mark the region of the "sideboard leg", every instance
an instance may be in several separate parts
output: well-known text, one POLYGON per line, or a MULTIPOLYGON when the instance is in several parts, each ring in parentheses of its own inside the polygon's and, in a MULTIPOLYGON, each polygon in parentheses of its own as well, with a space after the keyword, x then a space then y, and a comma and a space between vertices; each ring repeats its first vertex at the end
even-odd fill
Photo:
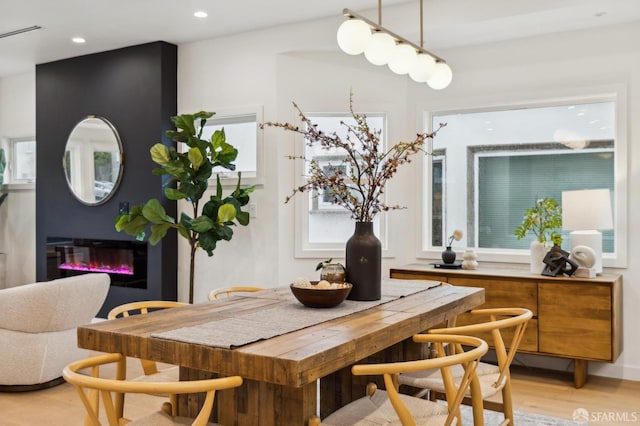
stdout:
POLYGON ((574 388, 582 388, 585 384, 587 380, 588 370, 588 361, 581 359, 574 359, 574 388))

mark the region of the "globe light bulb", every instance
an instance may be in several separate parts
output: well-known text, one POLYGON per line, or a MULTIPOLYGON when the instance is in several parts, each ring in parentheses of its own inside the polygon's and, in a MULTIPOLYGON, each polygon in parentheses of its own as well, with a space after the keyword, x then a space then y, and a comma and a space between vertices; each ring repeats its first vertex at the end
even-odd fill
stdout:
POLYGON ((340 48, 346 53, 350 55, 357 55, 363 53, 371 39, 371 31, 369 25, 362 21, 357 19, 349 19, 341 24, 337 32, 337 41, 340 48))
POLYGON ((382 32, 377 32, 371 35, 371 40, 366 48, 364 52, 365 56, 369 62, 375 65, 386 65, 394 52, 395 44, 395 40, 389 34, 382 32))
POLYGON ((413 68, 409 72, 409 76, 416 82, 421 83, 425 83, 432 77, 435 72, 435 67, 436 63, 434 57, 424 53, 420 53, 422 54, 418 54, 414 63, 413 68))
POLYGON ((435 71, 431 78, 427 79, 427 83, 433 90, 440 90, 445 88, 451 83, 452 79, 452 70, 446 63, 442 62, 437 62, 435 65, 435 71))
POLYGON ((397 45, 389 61, 388 66, 391 71, 397 74, 402 75, 407 74, 414 66, 417 56, 415 48, 408 44, 403 43, 397 45))

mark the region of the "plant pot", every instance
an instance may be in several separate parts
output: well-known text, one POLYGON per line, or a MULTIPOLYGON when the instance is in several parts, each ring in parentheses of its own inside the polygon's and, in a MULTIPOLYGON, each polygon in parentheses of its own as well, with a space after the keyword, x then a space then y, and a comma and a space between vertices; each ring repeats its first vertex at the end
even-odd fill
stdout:
POLYGON ((452 264, 455 262, 456 258, 456 251, 452 250, 451 246, 447 246, 445 250, 442 253, 442 257, 443 263, 448 264, 452 264))
POLYGON ((533 240, 530 246, 530 273, 541 274, 545 268, 545 264, 543 262, 545 256, 548 250, 544 243, 539 242, 538 240, 533 240))
POLYGON ((348 297, 349 300, 364 301, 380 300, 381 296, 381 241, 374 235, 372 222, 356 222, 354 234, 347 240, 345 253, 346 257, 346 281, 354 285, 348 297))

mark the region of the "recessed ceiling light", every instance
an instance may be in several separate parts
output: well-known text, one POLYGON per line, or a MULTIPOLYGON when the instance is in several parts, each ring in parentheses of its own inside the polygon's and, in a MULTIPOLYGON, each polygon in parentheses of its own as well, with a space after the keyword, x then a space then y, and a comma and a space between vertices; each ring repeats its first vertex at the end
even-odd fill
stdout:
POLYGON ((74 43, 81 44, 86 42, 86 40, 84 38, 80 37, 73 37, 72 40, 74 43))
POLYGON ((195 17, 200 18, 204 18, 208 17, 208 16, 207 12, 203 11, 196 11, 194 14, 195 17))

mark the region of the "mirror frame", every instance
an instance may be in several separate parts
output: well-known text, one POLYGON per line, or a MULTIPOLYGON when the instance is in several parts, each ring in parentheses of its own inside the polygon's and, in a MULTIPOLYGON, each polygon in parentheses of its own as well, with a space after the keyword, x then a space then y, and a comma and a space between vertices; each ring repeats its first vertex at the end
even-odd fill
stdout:
POLYGON ((80 203, 89 206, 98 206, 103 204, 110 200, 116 193, 121 182, 124 168, 124 154, 122 141, 116 128, 109 120, 104 117, 96 115, 87 115, 76 123, 69 133, 65 144, 62 162, 64 178, 71 193, 80 203), (66 155, 67 151, 67 147, 71 136, 81 123, 82 123, 89 119, 96 119, 101 121, 106 124, 114 137, 115 137, 118 149, 119 159, 119 164, 118 173, 114 182, 112 190, 103 198, 95 202, 88 202, 80 198, 73 188, 67 174, 67 159, 66 155))

